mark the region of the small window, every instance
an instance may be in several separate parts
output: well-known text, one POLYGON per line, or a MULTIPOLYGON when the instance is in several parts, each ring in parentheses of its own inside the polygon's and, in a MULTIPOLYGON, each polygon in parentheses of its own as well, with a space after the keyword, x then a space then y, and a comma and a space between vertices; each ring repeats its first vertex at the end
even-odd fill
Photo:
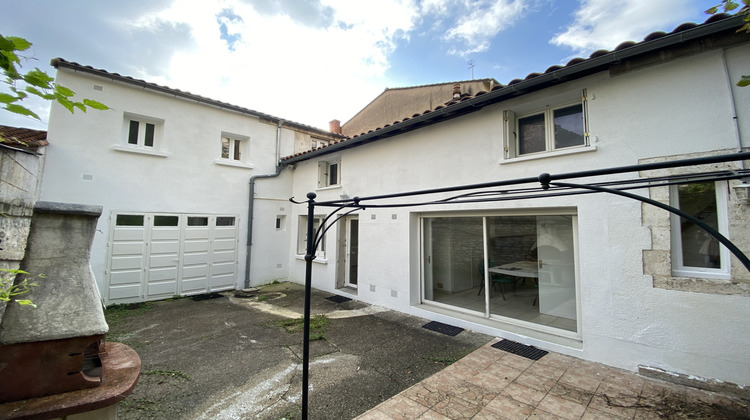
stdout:
POLYGON ((234 226, 235 224, 235 217, 217 217, 216 220, 216 226, 234 226))
POLYGON ((154 226, 159 227, 173 227, 178 226, 179 218, 178 216, 174 216, 156 215, 154 218, 154 226))
MULTIPOLYGON (((297 252, 298 255, 306 255, 307 251, 307 216, 300 216, 299 219, 298 231, 297 252)), ((313 225, 313 235, 323 222, 325 216, 320 215, 314 216, 313 225)), ((316 257, 325 258, 325 238, 324 236, 316 252, 316 257)))
POLYGON ((280 215, 276 217, 275 227, 277 231, 281 231, 285 230, 285 217, 284 215, 280 215))
POLYGON ((204 217, 190 216, 192 217, 188 217, 188 226, 208 226, 208 217, 204 217))
POLYGON ((519 157, 532 154, 548 152, 569 148, 585 146, 589 144, 587 124, 585 90, 583 96, 579 102, 555 106, 548 106, 542 109, 529 109, 530 112, 505 111, 505 142, 506 158, 519 157))
POLYGON ((152 149, 156 147, 159 134, 162 123, 157 120, 133 115, 125 114, 126 136, 126 141, 128 145, 152 149))
POLYGON ((128 215, 120 214, 116 216, 116 226, 144 226, 144 215, 128 215))
POLYGON ((331 162, 318 162, 319 170, 318 187, 323 188, 332 186, 336 186, 340 184, 340 161, 333 161, 331 162))
POLYGON ((318 139, 313 138, 312 140, 311 138, 311 148, 313 149, 322 148, 327 146, 330 144, 328 140, 318 139))
POLYGON ((246 149, 248 138, 242 136, 230 135, 226 133, 222 133, 221 142, 221 153, 220 155, 221 159, 238 162, 242 162, 244 149, 246 149))
MULTIPOLYGON (((671 224, 673 275, 680 276, 706 278, 726 278, 729 274, 729 254, 727 249, 714 238, 697 225, 676 215, 671 215, 671 224)), ((703 182, 672 186, 670 193, 670 204, 695 217, 726 236, 728 221, 726 208, 728 203, 725 183, 703 182)))

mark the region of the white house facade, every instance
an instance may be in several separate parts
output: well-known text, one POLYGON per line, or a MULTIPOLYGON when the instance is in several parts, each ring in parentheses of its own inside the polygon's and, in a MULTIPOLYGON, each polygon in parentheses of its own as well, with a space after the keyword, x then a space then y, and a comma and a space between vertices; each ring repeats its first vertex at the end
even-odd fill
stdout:
MULTIPOLYGON (((750 89, 734 85, 750 68, 750 40, 737 32, 743 18, 719 15, 700 25, 687 25, 559 66, 451 102, 351 138, 347 138, 268 115, 57 59, 58 82, 113 109, 73 116, 57 106, 52 107, 40 200, 104 206, 91 254, 92 267, 105 303, 124 303, 256 286, 275 280, 305 282, 307 207, 288 200, 303 202, 311 191, 320 202, 516 179, 741 152, 750 149, 750 89)), ((740 388, 750 382, 750 273, 737 259, 694 226, 640 201, 608 194, 542 195, 534 199, 465 202, 458 204, 424 203, 456 194, 445 192, 430 197, 416 196, 380 200, 333 223, 330 219, 313 263, 312 284, 315 288, 430 319, 629 370, 721 381, 740 388)), ((637 189, 633 192, 678 207, 710 224, 746 253, 750 253, 749 205, 737 199, 739 179, 637 189)), ((626 178, 670 176, 715 170, 746 170, 747 161, 625 174, 626 178)), ((313 225, 321 226, 330 209, 318 208, 313 225)))
MULTIPOLYGON (((370 201, 329 227, 313 261, 312 286, 371 303, 547 349, 643 373, 663 372, 750 386, 750 273, 739 261, 696 227, 642 202, 609 194, 552 195, 531 199, 451 204, 424 202, 459 194, 455 192, 370 201)), ((735 31, 742 19, 726 18, 681 27, 669 34, 661 34, 549 70, 403 120, 322 149, 285 158, 284 164, 295 165, 292 196, 301 203, 314 191, 316 203, 516 179, 696 157, 738 153, 750 148, 750 90, 734 85, 750 67, 750 40, 735 31)), ((750 250, 749 205, 737 199, 738 180, 638 189, 636 193, 680 208, 711 224, 746 253, 750 250)), ((296 204, 291 215, 292 243, 289 280, 304 283, 307 206, 296 204)), ((626 174, 630 179, 723 169, 744 170, 746 161, 626 174)), ((319 226, 332 208, 316 207, 314 226, 319 226)))
POLYGON ((255 184, 254 179, 276 176, 279 157, 310 148, 311 140, 327 141, 336 137, 327 132, 254 111, 56 58, 57 82, 85 96, 107 104, 111 110, 73 115, 57 105, 52 107, 48 132, 56 145, 48 147, 40 200, 104 206, 91 253, 91 264, 104 301, 108 304, 134 302, 242 288, 255 274, 263 279, 286 278, 288 246, 283 226, 277 225, 289 214, 288 187, 282 189, 284 178, 255 184), (248 224, 252 217, 256 223, 255 250, 248 240, 248 224), (252 273, 246 269, 253 252, 257 253, 256 261, 265 261, 252 273), (254 212, 250 213, 250 188, 254 188, 254 212))

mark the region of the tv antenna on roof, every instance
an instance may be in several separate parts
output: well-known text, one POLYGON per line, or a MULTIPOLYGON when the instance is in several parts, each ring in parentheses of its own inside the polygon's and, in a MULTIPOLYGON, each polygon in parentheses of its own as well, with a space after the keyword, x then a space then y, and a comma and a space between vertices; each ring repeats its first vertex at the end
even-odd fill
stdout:
POLYGON ((467 63, 469 67, 468 67, 471 71, 471 78, 473 81, 474 77, 474 71, 475 63, 473 59, 471 61, 470 59, 467 63))

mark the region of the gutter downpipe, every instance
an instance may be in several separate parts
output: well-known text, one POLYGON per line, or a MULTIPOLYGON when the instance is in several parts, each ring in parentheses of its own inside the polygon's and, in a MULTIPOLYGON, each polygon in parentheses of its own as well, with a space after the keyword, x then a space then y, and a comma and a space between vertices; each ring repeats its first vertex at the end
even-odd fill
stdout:
POLYGON ((276 142, 276 153, 275 157, 276 161, 276 168, 274 173, 270 174, 264 174, 251 176, 249 180, 249 193, 248 216, 248 229, 247 236, 245 273, 244 284, 244 288, 250 288, 250 276, 251 258, 253 223, 254 205, 255 183, 256 179, 264 179, 278 177, 282 170, 287 166, 281 165, 280 154, 280 138, 282 125, 286 122, 283 120, 279 120, 277 125, 276 142))
MULTIPOLYGON (((724 73, 729 92, 730 100, 730 104, 732 112, 732 117, 734 128, 734 132, 737 143, 737 153, 743 153, 743 141, 739 127, 739 123, 737 113, 737 106, 734 91, 734 83, 732 82, 726 57, 726 49, 722 48, 721 53, 724 73)), ((739 161, 741 169, 745 169, 744 161, 739 161)), ((745 183, 744 179, 742 183, 745 183)))

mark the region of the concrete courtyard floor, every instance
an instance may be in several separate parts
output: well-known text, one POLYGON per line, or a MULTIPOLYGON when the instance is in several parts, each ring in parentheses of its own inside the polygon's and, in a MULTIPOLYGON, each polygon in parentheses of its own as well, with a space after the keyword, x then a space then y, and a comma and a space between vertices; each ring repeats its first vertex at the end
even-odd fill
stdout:
MULTIPOLYGON (((326 315, 317 319, 319 339, 311 342, 309 419, 490 419, 540 418, 545 419, 725 419, 750 418, 748 401, 646 378, 628 372, 554 353, 534 361, 490 347, 496 338, 466 330, 453 337, 422 328, 427 320, 355 301, 337 303, 325 299, 333 294, 312 290, 312 313, 326 315)), ((142 361, 141 379, 132 394, 118 405, 118 419, 299 419, 301 410, 301 373, 302 333, 298 327, 304 304, 304 288, 298 284, 282 283, 264 286, 248 297, 237 297, 228 292, 212 299, 186 298, 109 308, 105 313, 110 327, 107 340, 125 343, 137 351, 142 361)))

